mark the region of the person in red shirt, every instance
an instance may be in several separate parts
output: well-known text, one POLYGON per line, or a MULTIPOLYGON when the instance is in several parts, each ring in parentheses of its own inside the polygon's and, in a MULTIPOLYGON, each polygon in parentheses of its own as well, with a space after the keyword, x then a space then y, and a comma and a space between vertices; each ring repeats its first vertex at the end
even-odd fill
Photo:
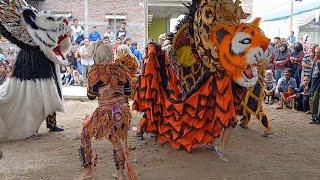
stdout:
POLYGON ((115 43, 112 47, 112 51, 115 52, 118 47, 122 44, 122 42, 121 38, 117 37, 119 38, 116 38, 116 42, 115 43))
POLYGON ((287 106, 285 107, 289 107, 293 109, 294 111, 295 107, 295 96, 296 98, 295 88, 291 86, 288 89, 288 91, 283 93, 283 94, 280 101, 281 105, 282 108, 284 104, 285 105, 287 106))

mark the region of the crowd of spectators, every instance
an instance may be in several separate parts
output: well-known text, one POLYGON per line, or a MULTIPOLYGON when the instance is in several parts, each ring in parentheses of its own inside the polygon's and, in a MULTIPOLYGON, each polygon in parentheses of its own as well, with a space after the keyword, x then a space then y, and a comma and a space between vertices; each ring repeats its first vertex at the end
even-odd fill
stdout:
POLYGON ((320 66, 320 49, 318 45, 310 43, 310 38, 307 34, 299 43, 296 39, 293 32, 287 39, 275 37, 269 47, 269 49, 273 54, 266 68, 267 68, 265 79, 266 87, 265 92, 266 96, 265 101, 266 104, 272 104, 276 101, 278 101, 277 109, 283 109, 284 107, 312 114, 311 124, 320 124, 320 111, 318 111, 320 94, 319 72, 320 66))
POLYGON ((10 75, 12 71, 13 65, 17 54, 17 50, 15 48, 11 47, 10 48, 6 48, 6 50, 5 50, 2 48, 0 48, 0 85, 4 83, 4 82, 10 75))
POLYGON ((71 51, 66 57, 69 63, 69 65, 61 67, 62 79, 63 85, 70 86, 68 85, 87 86, 87 75, 90 70, 94 64, 103 61, 100 57, 107 57, 112 59, 115 52, 118 47, 123 44, 129 47, 132 52, 137 58, 141 66, 142 62, 142 53, 138 50, 138 46, 137 42, 133 42, 128 31, 126 22, 122 22, 118 30, 114 32, 111 27, 107 27, 105 33, 100 33, 95 25, 92 30, 87 37, 83 27, 79 25, 78 19, 74 19, 71 27, 73 36, 74 43, 74 47, 71 51), (101 54, 95 52, 105 52, 101 54), (103 48, 103 51, 98 50, 103 48))

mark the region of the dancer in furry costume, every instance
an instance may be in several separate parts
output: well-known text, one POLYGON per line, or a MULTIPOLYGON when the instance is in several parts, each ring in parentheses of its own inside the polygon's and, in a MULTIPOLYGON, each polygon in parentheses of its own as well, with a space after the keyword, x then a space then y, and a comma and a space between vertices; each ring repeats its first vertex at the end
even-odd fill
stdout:
POLYGON ((130 72, 137 68, 137 58, 128 58, 124 55, 131 50, 126 46, 118 46, 116 53, 116 59, 114 63, 111 61, 106 61, 100 64, 96 64, 90 71, 88 77, 88 87, 87 94, 89 99, 94 100, 97 96, 99 104, 92 115, 86 117, 83 127, 81 137, 81 141, 80 154, 83 165, 87 171, 82 178, 87 179, 93 177, 93 166, 95 166, 97 157, 93 152, 91 145, 91 139, 101 140, 106 139, 110 141, 114 149, 113 154, 115 165, 117 169, 117 174, 113 174, 114 177, 120 180, 124 180, 124 172, 125 166, 127 167, 130 180, 138 179, 130 162, 127 146, 127 138, 130 127, 131 118, 130 108, 128 103, 128 99, 131 94, 131 79, 130 72))
POLYGON ((22 0, 11 0, 8 2, 0 1, 0 31, 3 36, 13 43, 17 45, 20 49, 16 62, 13 69, 12 75, 4 84, 0 86, 0 142, 24 139, 36 134, 44 119, 47 119, 47 127, 52 131, 62 131, 56 125, 56 111, 64 111, 63 104, 62 89, 59 68, 59 64, 65 64, 63 54, 68 53, 71 42, 68 34, 67 19, 45 11, 38 11, 22 0))
POLYGON ((134 98, 134 108, 144 113, 140 123, 142 132, 153 132, 158 134, 157 139, 159 143, 170 143, 174 149, 184 148, 189 152, 193 149, 204 144, 210 144, 222 135, 222 141, 220 145, 215 147, 217 153, 223 160, 227 160, 224 154, 226 144, 230 136, 232 128, 236 126, 237 122, 236 109, 240 106, 247 87, 255 86, 258 78, 257 69, 253 66, 268 58, 267 48, 270 41, 259 27, 259 17, 250 23, 241 23, 239 19, 247 17, 239 5, 240 1, 224 0, 193 0, 189 7, 189 13, 177 28, 177 32, 174 36, 172 45, 174 54, 170 56, 153 44, 148 45, 146 58, 143 71, 138 84, 134 98), (179 74, 175 73, 178 68, 179 74), (171 56, 176 56, 172 60, 171 56), (176 63, 179 67, 174 67, 176 63), (172 62, 176 59, 177 63, 172 62))

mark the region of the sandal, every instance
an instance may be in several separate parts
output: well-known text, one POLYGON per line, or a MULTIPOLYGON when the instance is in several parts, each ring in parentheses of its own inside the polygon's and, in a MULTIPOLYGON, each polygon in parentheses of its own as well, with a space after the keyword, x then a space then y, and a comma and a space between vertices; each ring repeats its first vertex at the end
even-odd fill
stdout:
POLYGON ((136 139, 139 140, 144 140, 143 134, 141 133, 137 133, 136 135, 136 139))
POLYGON ((215 146, 215 150, 217 153, 220 159, 222 159, 222 160, 227 162, 228 161, 229 161, 226 157, 224 153, 222 152, 218 146, 215 146))
POLYGON ((212 152, 215 151, 216 151, 215 148, 215 146, 207 146, 207 149, 212 152))
POLYGON ((278 107, 275 108, 277 109, 283 109, 283 107, 282 106, 278 106, 278 107))

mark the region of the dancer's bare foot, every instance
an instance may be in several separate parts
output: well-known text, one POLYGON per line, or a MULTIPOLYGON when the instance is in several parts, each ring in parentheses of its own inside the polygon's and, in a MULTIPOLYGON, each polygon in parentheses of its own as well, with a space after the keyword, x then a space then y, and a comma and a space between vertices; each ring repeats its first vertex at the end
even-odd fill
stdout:
POLYGON ((123 173, 117 172, 119 173, 116 173, 112 174, 112 177, 118 180, 124 180, 124 176, 123 173))
POLYGON ((275 134, 270 130, 265 130, 263 134, 260 135, 263 137, 270 137, 275 134))
POLYGON ((80 180, 88 180, 93 178, 93 170, 90 166, 88 169, 87 167, 84 171, 84 172, 79 179, 80 180))
POLYGON ((224 152, 224 149, 220 149, 222 148, 218 146, 215 146, 215 150, 221 160, 222 159, 224 161, 229 161, 229 160, 226 156, 224 152))

